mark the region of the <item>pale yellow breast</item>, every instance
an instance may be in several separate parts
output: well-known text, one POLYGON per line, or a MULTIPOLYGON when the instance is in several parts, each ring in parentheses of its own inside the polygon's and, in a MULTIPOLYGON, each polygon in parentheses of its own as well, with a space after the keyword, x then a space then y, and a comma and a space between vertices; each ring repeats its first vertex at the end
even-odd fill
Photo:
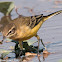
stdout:
POLYGON ((22 38, 29 37, 31 33, 31 29, 27 26, 23 26, 21 27, 17 30, 18 36, 18 37, 22 38))

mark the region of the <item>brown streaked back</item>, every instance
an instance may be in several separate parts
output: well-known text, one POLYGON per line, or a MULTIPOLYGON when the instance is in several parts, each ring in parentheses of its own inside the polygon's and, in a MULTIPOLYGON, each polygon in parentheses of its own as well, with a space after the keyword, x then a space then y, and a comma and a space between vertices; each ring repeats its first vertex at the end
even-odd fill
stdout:
POLYGON ((25 25, 30 27, 32 29, 33 28, 42 20, 43 14, 39 15, 33 16, 28 17, 22 16, 13 20, 15 24, 19 24, 21 26, 25 25))

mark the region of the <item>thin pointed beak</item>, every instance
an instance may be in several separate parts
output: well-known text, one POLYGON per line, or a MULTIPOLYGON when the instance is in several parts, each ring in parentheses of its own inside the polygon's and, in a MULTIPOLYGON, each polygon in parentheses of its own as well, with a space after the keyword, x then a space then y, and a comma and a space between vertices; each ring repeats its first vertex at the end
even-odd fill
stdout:
POLYGON ((3 36, 2 42, 6 39, 6 38, 7 37, 3 36))

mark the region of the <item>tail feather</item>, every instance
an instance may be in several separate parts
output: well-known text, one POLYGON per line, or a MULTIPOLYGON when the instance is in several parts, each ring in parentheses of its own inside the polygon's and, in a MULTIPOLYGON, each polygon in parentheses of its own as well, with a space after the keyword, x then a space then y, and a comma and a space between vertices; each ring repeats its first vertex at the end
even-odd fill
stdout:
POLYGON ((62 10, 55 12, 46 16, 44 16, 44 21, 45 21, 50 18, 61 13, 62 13, 62 10))

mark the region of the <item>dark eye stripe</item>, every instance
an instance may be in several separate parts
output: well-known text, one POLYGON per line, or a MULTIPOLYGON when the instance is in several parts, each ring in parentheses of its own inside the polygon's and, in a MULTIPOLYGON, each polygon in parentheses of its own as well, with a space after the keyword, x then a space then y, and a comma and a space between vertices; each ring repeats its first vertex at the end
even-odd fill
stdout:
POLYGON ((13 28, 7 35, 7 36, 15 33, 15 28, 13 28))

